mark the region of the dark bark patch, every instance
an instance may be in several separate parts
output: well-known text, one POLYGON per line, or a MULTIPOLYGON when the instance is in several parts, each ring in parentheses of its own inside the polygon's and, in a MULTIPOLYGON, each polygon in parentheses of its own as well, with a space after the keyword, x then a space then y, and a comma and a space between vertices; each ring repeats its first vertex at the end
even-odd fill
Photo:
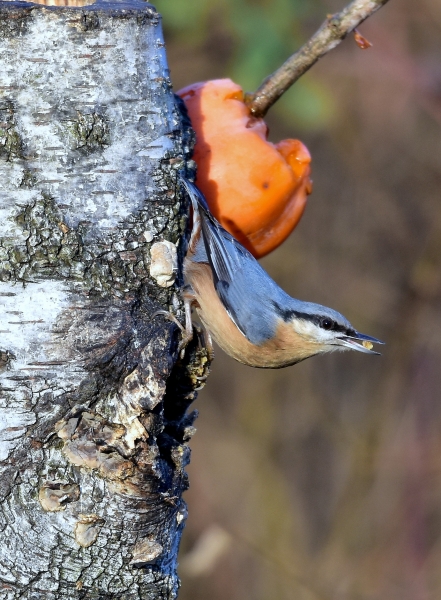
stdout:
POLYGON ((95 112, 87 115, 77 110, 77 118, 69 123, 68 128, 74 140, 74 148, 81 150, 88 154, 97 150, 101 150, 107 147, 110 143, 110 131, 108 122, 105 116, 95 112))
POLYGON ((36 176, 35 171, 31 170, 32 169, 25 168, 23 172, 23 175, 22 180, 20 183, 20 187, 23 188, 33 188, 36 184, 38 182, 38 178, 36 176))
POLYGON ((85 32, 89 31, 93 31, 99 29, 100 27, 100 21, 98 16, 96 13, 90 12, 92 13, 84 13, 82 16, 82 23, 83 29, 85 32))
POLYGON ((0 38, 7 39, 23 36, 27 31, 30 23, 32 12, 28 3, 24 2, 16 2, 14 6, 7 6, 7 5, 0 7, 0 38))
POLYGON ((7 350, 0 350, 0 372, 2 372, 6 370, 10 370, 12 365, 12 361, 16 358, 14 354, 7 350))
POLYGON ((25 243, 19 244, 3 240, 0 244, 0 280, 22 282, 38 279, 51 278, 77 281, 85 291, 93 291, 93 295, 123 296, 128 289, 139 288, 148 277, 146 258, 149 246, 141 237, 147 226, 149 216, 146 211, 139 215, 139 221, 145 221, 144 225, 139 224, 139 234, 125 231, 123 225, 120 230, 106 237, 95 238, 94 242, 86 245, 85 240, 90 237, 90 224, 81 222, 77 228, 71 228, 65 222, 62 214, 54 199, 46 194, 41 194, 41 198, 19 208, 15 217, 16 224, 21 227, 27 238, 25 243), (131 261, 124 260, 124 251, 130 251, 131 261), (131 247, 134 242, 137 248, 131 247))
POLYGON ((15 114, 13 103, 10 101, 0 102, 0 158, 8 162, 18 158, 23 158, 23 141, 16 127, 15 114))
POLYGON ((186 411, 197 396, 197 391, 203 387, 210 371, 211 363, 207 349, 201 343, 201 339, 198 333, 186 347, 184 358, 178 360, 167 382, 166 394, 164 400, 164 413, 169 425, 175 427, 175 435, 182 440, 185 428, 191 426, 197 415, 193 413, 187 415, 186 411), (176 432, 178 428, 180 433, 176 432))

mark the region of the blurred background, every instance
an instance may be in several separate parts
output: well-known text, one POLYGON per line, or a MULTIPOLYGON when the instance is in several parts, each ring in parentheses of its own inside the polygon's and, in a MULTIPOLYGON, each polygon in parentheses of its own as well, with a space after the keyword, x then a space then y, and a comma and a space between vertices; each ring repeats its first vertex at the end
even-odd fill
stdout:
MULTIPOLYGON (((209 380, 194 406, 200 410, 189 473, 191 486, 186 495, 190 513, 180 552, 181 600, 438 600, 441 596, 441 4, 438 0, 392 0, 359 28, 374 47, 360 51, 351 36, 308 72, 268 114, 271 141, 298 136, 312 152, 314 189, 302 221, 286 243, 261 262, 281 286, 295 297, 328 305, 342 312, 359 330, 388 342, 381 357, 350 353, 318 357, 280 371, 264 371, 242 366, 218 351, 209 380)), ((316 30, 328 14, 344 8, 345 0, 157 0, 156 6, 162 14, 174 90, 197 81, 229 76, 251 92, 316 30)))

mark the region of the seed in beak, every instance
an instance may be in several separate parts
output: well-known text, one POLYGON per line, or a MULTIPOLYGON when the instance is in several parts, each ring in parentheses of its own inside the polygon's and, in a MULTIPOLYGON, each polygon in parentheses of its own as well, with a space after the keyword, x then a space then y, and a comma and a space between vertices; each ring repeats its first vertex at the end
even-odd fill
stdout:
POLYGON ((362 343, 363 347, 364 347, 369 350, 371 350, 373 348, 373 344, 371 342, 367 341, 362 341, 362 343))

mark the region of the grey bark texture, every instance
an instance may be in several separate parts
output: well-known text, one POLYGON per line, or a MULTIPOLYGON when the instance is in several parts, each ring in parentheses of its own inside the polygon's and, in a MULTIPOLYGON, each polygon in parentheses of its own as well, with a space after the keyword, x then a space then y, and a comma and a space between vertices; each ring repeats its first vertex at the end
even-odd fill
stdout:
POLYGON ((154 312, 162 308, 181 316, 180 276, 188 209, 178 185, 178 175, 191 172, 192 133, 171 91, 159 16, 153 7, 140 0, 131 2, 102 0, 82 8, 47 7, 26 2, 0 1, 0 564, 0 599, 167 599, 177 597, 176 557, 187 510, 181 494, 187 487, 186 470, 195 413, 186 413, 208 364, 205 351, 193 342, 183 359, 177 358, 178 327, 154 312))

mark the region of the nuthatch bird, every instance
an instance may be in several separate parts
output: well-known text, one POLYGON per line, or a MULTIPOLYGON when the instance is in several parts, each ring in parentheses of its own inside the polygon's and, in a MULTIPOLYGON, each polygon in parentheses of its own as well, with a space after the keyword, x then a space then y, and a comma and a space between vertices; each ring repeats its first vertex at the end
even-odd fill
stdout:
POLYGON ((372 350, 372 343, 383 343, 376 339, 357 332, 344 316, 332 309, 313 303, 301 301, 291 297, 276 284, 247 250, 223 228, 211 214, 205 198, 193 183, 182 178, 182 182, 190 197, 193 208, 193 228, 184 264, 184 277, 187 284, 184 293, 186 320, 185 332, 180 347, 184 348, 193 335, 191 312, 193 305, 205 329, 225 352, 240 362, 254 367, 267 368, 280 368, 292 365, 314 355, 332 351, 352 349, 371 354, 379 354, 372 350))

